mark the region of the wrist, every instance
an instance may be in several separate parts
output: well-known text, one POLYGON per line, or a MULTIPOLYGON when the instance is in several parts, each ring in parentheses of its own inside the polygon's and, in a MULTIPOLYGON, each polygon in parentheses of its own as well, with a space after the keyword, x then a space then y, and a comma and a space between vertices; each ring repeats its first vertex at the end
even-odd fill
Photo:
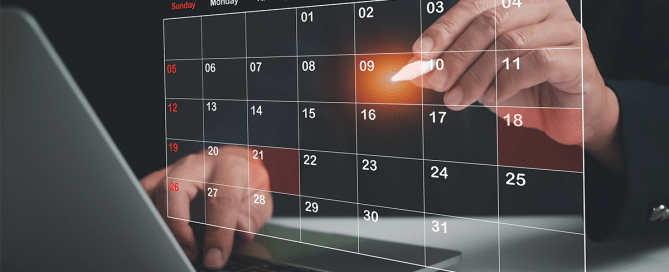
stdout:
POLYGON ((623 174, 623 162, 618 131, 620 111, 619 101, 615 93, 608 86, 604 86, 600 96, 594 101, 589 101, 593 107, 585 106, 586 120, 585 125, 585 134, 584 142, 586 151, 606 167, 619 174, 623 174))

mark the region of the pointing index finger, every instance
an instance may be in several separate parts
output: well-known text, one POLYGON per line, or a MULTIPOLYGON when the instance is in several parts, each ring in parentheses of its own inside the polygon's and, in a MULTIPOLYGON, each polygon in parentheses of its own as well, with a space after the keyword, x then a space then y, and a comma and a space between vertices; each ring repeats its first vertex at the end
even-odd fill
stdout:
POLYGON ((414 53, 421 54, 423 59, 430 59, 438 57, 441 51, 445 51, 460 35, 472 22, 482 12, 495 6, 495 0, 462 0, 450 9, 425 31, 418 40, 414 43, 413 48, 414 53))

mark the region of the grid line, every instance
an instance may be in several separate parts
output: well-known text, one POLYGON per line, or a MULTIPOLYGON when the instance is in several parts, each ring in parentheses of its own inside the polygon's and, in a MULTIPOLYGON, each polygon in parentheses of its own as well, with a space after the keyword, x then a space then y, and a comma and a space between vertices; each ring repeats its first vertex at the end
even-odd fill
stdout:
MULTIPOLYGON (((422 154, 423 174, 422 178, 423 194, 423 212, 427 211, 426 210, 426 197, 425 162, 425 135, 424 104, 424 90, 425 92, 424 83, 424 79, 421 75, 421 126, 422 154)), ((427 245, 426 238, 427 234, 425 220, 427 214, 423 213, 423 250, 424 264, 427 265, 427 245)), ((422 0, 419 0, 419 18, 420 16, 419 25, 419 33, 423 32, 422 4, 422 0)), ((421 46, 420 45, 421 51, 423 50, 423 41, 422 36, 419 37, 421 46)), ((421 52, 420 57, 421 61, 423 61, 423 55, 421 52)))
MULTIPOLYGON (((428 106, 443 107, 462 106, 464 105, 428 104, 398 103, 385 103, 363 102, 330 101, 302 101, 294 100, 296 101, 284 100, 262 100, 252 99, 248 100, 240 99, 202 98, 171 97, 168 97, 167 100, 186 100, 197 101, 201 100, 210 101, 219 101, 242 102, 253 102, 286 103, 302 103, 325 104, 345 104, 352 105, 356 104, 363 105, 397 106, 428 106)), ((473 104, 466 107, 481 108, 508 108, 515 109, 513 108, 528 109, 547 109, 570 110, 583 110, 583 108, 559 107, 547 107, 525 106, 486 106, 478 104, 473 104)))
MULTIPOLYGON (((301 185, 301 167, 300 144, 300 131, 299 127, 300 119, 300 114, 299 107, 300 109, 299 96, 299 60, 300 59, 296 58, 296 89, 297 93, 296 98, 299 101, 296 103, 297 109, 297 126, 298 134, 297 132, 298 158, 298 183, 299 203, 298 208, 300 216, 300 241, 302 241, 302 237, 301 222, 302 220, 301 215, 302 211, 301 204, 302 206, 301 185)), ((299 10, 295 9, 295 28, 296 34, 295 32, 296 46, 296 55, 299 55, 298 27, 298 11, 299 10)))
MULTIPOLYGON (((248 15, 244 14, 244 22, 245 56, 245 72, 246 108, 245 110, 246 114, 246 121, 247 143, 251 142, 250 141, 250 133, 249 118, 250 118, 248 110, 249 110, 249 100, 248 102, 249 97, 248 78, 248 66, 249 68, 248 59, 248 48, 247 21, 247 16, 248 15)), ((247 179, 247 187, 250 188, 250 173, 251 161, 247 151, 247 164, 248 168, 247 179)), ((248 193, 249 202, 248 206, 249 212, 248 221, 249 219, 249 230, 251 230, 251 203, 250 199, 252 199, 250 189, 248 193)))
MULTIPOLYGON (((165 176, 167 177, 168 173, 168 168, 169 164, 168 159, 168 147, 167 114, 167 96, 166 89, 167 85, 166 80, 166 70, 163 70, 164 78, 164 108, 165 140, 165 176)), ((163 58, 164 56, 163 64, 163 68, 167 69, 165 58, 165 53, 166 55, 165 48, 165 22, 164 19, 162 24, 163 30, 163 58)), ((169 190, 166 190, 166 216, 169 216, 169 190)), ((165 186, 169 189, 169 182, 166 177, 165 182, 165 186)))
MULTIPOLYGON (((497 167, 496 176, 497 180, 496 184, 497 190, 497 222, 498 220, 497 229, 497 238, 498 260, 498 271, 502 272, 501 271, 501 238, 499 220, 500 222, 500 195, 499 172, 499 123, 500 122, 495 122, 496 126, 496 153, 497 167)), ((494 44, 495 52, 494 51, 495 59, 495 67, 498 67, 497 44, 497 20, 495 20, 494 30, 495 36, 494 44)), ((495 106, 498 107, 498 74, 499 73, 495 72, 495 106)), ((495 18, 497 18, 497 4, 495 1, 495 18)), ((497 110, 495 110, 495 116, 497 121, 497 110)))
POLYGON ((457 50, 435 51, 403 52, 387 52, 365 53, 360 54, 356 53, 323 54, 289 55, 260 56, 242 57, 219 57, 197 58, 189 58, 167 59, 165 60, 169 62, 176 61, 182 61, 211 60, 230 60, 250 58, 253 59, 289 58, 308 58, 331 57, 365 56, 392 55, 411 55, 427 53, 439 53, 443 54, 454 53, 465 53, 488 52, 501 52, 524 51, 551 50, 580 50, 582 47, 573 47, 566 46, 562 47, 543 47, 535 48, 513 49, 503 49, 493 50, 487 49, 483 50, 457 50))
MULTIPOLYGON (((356 191, 356 202, 359 202, 359 162, 358 135, 358 112, 357 89, 357 57, 354 57, 354 61, 353 66, 355 70, 354 75, 354 84, 355 106, 354 104, 356 125, 355 127, 356 141, 356 191)), ((355 13, 356 11, 356 4, 353 4, 353 28, 354 54, 357 54, 356 21, 355 13)), ((360 224, 359 205, 357 205, 356 210, 357 232, 357 236, 358 242, 357 244, 358 248, 358 252, 360 252, 360 224)))
MULTIPOLYGON (((202 109, 202 140, 206 139, 205 134, 205 117, 204 94, 204 60, 202 60, 200 65, 201 79, 201 94, 203 99, 201 103, 202 109)), ((201 57, 203 57, 203 24, 202 22, 203 20, 200 16, 200 42, 201 46, 200 49, 201 57)), ((206 191, 206 185, 204 191, 204 219, 207 223, 207 199, 208 195, 206 191)), ((207 181, 206 180, 206 156, 203 156, 203 180, 207 181)), ((206 144, 204 141, 202 144, 202 150, 206 150, 206 144)))

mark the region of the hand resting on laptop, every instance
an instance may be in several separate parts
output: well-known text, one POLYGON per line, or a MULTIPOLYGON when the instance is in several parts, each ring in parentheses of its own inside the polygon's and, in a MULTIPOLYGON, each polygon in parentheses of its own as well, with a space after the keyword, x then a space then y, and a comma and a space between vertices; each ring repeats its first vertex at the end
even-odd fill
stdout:
POLYGON ((204 162, 202 154, 189 155, 164 169, 154 172, 139 181, 161 214, 177 240, 191 261, 197 259, 200 252, 200 246, 203 246, 204 264, 208 269, 220 269, 227 262, 234 244, 250 242, 254 235, 272 215, 273 209, 272 197, 269 191, 269 176, 261 160, 248 160, 251 156, 246 148, 231 146, 219 147, 218 156, 207 156, 204 162), (206 225, 204 245, 198 245, 192 229, 187 220, 191 218, 190 203, 200 192, 206 195, 206 225), (250 203, 256 194, 263 199, 258 205, 250 203), (178 189, 167 184, 166 175, 170 177, 170 181, 178 184, 178 189), (210 225, 222 226, 226 228, 215 227, 210 225), (204 177, 205 183, 199 182, 204 177), (244 188, 251 188, 250 193, 244 188))

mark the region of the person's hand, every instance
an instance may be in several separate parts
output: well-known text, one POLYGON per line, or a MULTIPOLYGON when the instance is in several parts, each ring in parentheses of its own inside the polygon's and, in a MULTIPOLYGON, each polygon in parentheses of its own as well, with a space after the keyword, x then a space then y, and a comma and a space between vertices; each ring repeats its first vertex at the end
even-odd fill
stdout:
MULTIPOLYGON (((595 153, 604 149, 614 148, 619 111, 618 101, 612 90, 606 86, 589 49, 585 33, 566 2, 562 0, 523 0, 520 7, 513 5, 504 9, 502 1, 488 0, 461 0, 426 30, 413 46, 414 59, 444 59, 444 70, 436 70, 413 82, 438 92, 444 92, 443 102, 452 110, 461 110, 477 101, 495 111, 501 117, 509 112, 494 106, 509 107, 524 107, 513 111, 523 114, 524 126, 541 130, 554 140, 564 144, 580 144, 585 137, 586 149, 595 153), (574 110, 557 110, 557 108, 582 108, 582 98, 585 104, 585 134, 580 134, 581 112, 574 110), (512 61, 519 57, 520 70, 512 61), (503 59, 509 59, 509 70, 503 59), (442 53, 438 51, 459 51, 442 53), (497 75, 497 94, 495 83, 497 75)), ((602 154, 607 158, 613 154, 602 154)))
POLYGON ((202 153, 189 155, 164 169, 154 172, 139 181, 154 203, 182 248, 191 261, 197 260, 199 249, 193 231, 187 221, 167 217, 168 205, 167 196, 169 192, 169 216, 182 219, 190 219, 190 202, 200 193, 207 192, 208 188, 217 189, 216 196, 206 196, 206 226, 203 250, 205 266, 210 269, 220 269, 226 263, 235 242, 242 243, 251 241, 254 235, 272 215, 272 199, 269 190, 269 175, 260 160, 248 160, 251 156, 246 148, 230 146, 220 147, 218 156, 206 156, 206 163, 202 153), (202 180, 203 174, 206 178, 205 183, 200 182, 182 181, 170 179, 179 183, 179 191, 167 190, 166 171, 170 178, 190 180, 202 180), (251 204, 251 196, 255 194, 265 197, 265 205, 251 204), (209 225, 221 226, 226 228, 213 227, 209 225), (220 184, 225 186, 211 185, 211 184, 220 184), (234 229, 247 231, 242 232, 234 229))

